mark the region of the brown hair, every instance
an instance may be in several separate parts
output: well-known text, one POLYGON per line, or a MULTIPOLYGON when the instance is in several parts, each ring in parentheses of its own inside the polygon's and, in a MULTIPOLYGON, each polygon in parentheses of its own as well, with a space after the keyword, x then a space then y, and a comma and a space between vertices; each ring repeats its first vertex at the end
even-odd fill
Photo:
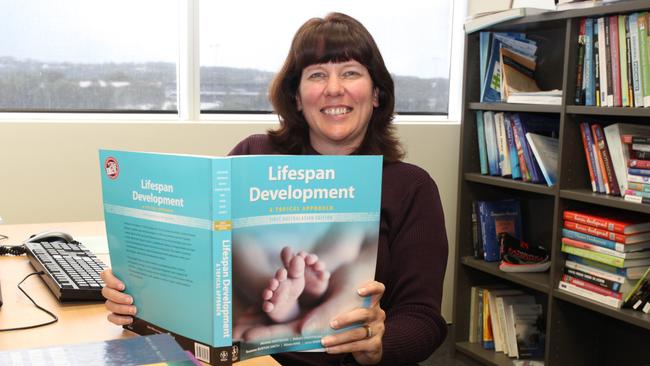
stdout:
POLYGON ((392 78, 385 65, 376 43, 365 27, 355 19, 342 13, 330 13, 324 18, 312 18, 302 25, 294 36, 289 53, 281 69, 270 85, 269 94, 270 101, 280 120, 280 128, 266 132, 275 146, 282 153, 295 154, 303 154, 309 144, 309 127, 302 113, 297 109, 296 98, 302 72, 305 67, 316 64, 354 60, 362 64, 368 69, 374 86, 378 91, 379 106, 374 108, 363 142, 353 154, 366 155, 383 155, 385 161, 396 161, 401 159, 404 154, 394 130, 392 123, 394 112, 394 84, 392 78))

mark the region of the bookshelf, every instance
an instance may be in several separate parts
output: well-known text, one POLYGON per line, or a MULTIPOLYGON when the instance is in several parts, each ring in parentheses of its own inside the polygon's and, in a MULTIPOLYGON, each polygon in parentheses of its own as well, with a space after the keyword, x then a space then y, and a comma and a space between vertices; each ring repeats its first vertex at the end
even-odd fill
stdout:
POLYGON ((650 316, 636 311, 614 309, 556 289, 562 274, 565 256, 560 250, 561 242, 562 212, 566 209, 599 208, 605 213, 628 211, 650 220, 650 205, 635 204, 616 197, 592 193, 578 123, 585 121, 597 121, 605 125, 618 122, 650 124, 650 108, 587 107, 573 104, 578 52, 577 42, 580 18, 650 10, 650 0, 631 0, 615 2, 599 7, 541 14, 509 21, 484 30, 489 31, 520 31, 539 42, 537 80, 542 89, 560 89, 564 92, 561 106, 552 106, 479 102, 479 32, 466 34, 460 154, 458 210, 455 254, 454 327, 453 339, 457 353, 486 365, 512 365, 512 359, 501 353, 483 349, 479 343, 468 343, 471 286, 507 284, 535 295, 544 307, 546 327, 545 365, 637 365, 650 364, 650 353, 646 349, 650 334, 650 316), (548 114, 560 118, 560 143, 558 183, 551 187, 480 174, 475 111, 524 112, 548 114), (551 253, 552 267, 547 273, 508 273, 500 271, 497 264, 473 258, 471 221, 472 201, 494 199, 517 198, 521 201, 524 240, 545 246, 551 253))

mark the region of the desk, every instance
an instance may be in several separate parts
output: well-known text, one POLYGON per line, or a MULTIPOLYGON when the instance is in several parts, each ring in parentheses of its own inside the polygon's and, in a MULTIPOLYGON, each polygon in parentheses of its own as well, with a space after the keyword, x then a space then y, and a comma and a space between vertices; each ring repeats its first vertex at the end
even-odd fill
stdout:
MULTIPOLYGON (((42 280, 36 276, 31 276, 22 286, 29 295, 42 307, 56 314, 59 319, 57 323, 33 329, 5 332, 0 332, 0 350, 39 347, 86 342, 93 342, 132 337, 137 335, 105 320, 108 313, 102 302, 91 302, 59 303, 42 280)), ((3 305, 0 309, 0 328, 11 328, 45 322, 52 319, 33 305, 16 286, 25 276, 34 271, 26 257, 18 257, 2 256, 0 260, 0 280, 2 292, 3 305)), ((0 225, 0 234, 8 235, 9 239, 0 241, 1 245, 15 245, 20 243, 30 235, 46 230, 59 230, 68 232, 81 241, 86 237, 106 236, 103 220, 91 222, 79 222, 40 224, 0 225)), ((237 363, 238 366, 271 366, 280 364, 269 357, 260 357, 237 363)), ((107 253, 97 252, 97 256, 106 263, 110 263, 107 253)))

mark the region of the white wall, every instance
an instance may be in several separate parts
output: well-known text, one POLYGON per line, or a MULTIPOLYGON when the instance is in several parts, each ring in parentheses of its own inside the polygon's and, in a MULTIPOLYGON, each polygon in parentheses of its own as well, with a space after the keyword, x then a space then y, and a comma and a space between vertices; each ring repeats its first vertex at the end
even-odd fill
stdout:
MULTIPOLYGON (((0 123, 0 215, 7 224, 97 220, 103 219, 98 154, 98 148, 107 148, 218 155, 224 155, 240 140, 253 133, 261 133, 274 126, 270 124, 188 123, 184 122, 163 123, 147 122, 121 123, 105 122, 78 122, 60 123, 19 121, 0 123)), ((456 124, 400 124, 397 130, 407 150, 407 160, 426 169, 438 184, 445 213, 447 233, 450 243, 448 264, 443 302, 443 314, 447 320, 451 321, 453 262, 452 256, 454 252, 458 166, 458 153, 460 126, 456 124)))

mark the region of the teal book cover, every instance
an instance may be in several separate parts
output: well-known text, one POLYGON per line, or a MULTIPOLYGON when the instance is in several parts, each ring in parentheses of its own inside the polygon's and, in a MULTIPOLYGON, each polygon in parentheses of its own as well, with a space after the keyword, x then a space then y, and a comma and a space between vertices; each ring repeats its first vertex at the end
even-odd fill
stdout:
POLYGON ((355 289, 374 278, 378 238, 381 189, 382 158, 378 156, 294 156, 274 155, 218 157, 101 150, 100 155, 105 219, 113 272, 127 284, 126 292, 134 296, 139 319, 148 327, 181 335, 192 342, 181 346, 194 352, 198 359, 208 362, 226 363, 272 353, 320 349, 320 337, 330 333, 329 320, 342 311, 368 305, 368 300, 357 296, 355 289))

